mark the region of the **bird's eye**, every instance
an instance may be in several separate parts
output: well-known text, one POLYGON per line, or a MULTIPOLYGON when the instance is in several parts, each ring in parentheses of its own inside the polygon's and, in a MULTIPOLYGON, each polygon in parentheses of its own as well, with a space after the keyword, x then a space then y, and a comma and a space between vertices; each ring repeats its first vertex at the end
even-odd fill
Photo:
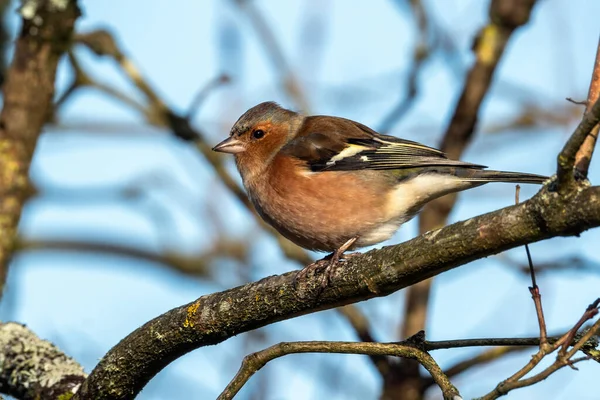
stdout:
POLYGON ((264 131, 259 129, 260 130, 257 130, 253 131, 252 136, 255 139, 262 139, 260 138, 264 137, 265 133, 264 131))

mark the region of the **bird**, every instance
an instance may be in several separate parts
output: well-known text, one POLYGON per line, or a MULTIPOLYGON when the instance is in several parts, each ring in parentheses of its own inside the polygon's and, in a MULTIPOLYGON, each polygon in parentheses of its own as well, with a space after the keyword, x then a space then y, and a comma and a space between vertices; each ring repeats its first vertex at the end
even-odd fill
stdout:
POLYGON ((233 125, 229 137, 213 147, 213 151, 233 154, 246 191, 258 214, 282 235, 302 248, 332 254, 306 267, 300 272, 304 275, 315 269, 327 269, 327 282, 346 251, 373 245, 391 238, 401 225, 415 216, 427 202, 447 194, 472 188, 492 182, 543 184, 549 177, 527 173, 487 170, 486 166, 450 159, 441 151, 416 142, 378 133, 365 125, 346 118, 321 115, 309 116, 286 109, 274 102, 263 102, 247 110, 233 125))

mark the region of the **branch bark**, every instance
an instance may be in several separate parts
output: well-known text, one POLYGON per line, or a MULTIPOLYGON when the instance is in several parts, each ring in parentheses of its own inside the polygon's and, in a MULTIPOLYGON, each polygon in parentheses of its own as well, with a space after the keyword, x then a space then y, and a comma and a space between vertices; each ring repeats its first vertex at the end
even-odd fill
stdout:
POLYGON ((559 190, 563 191, 567 191, 571 190, 571 185, 575 184, 575 178, 573 172, 573 168, 576 161, 576 157, 577 153, 586 140, 595 129, 600 121, 600 98, 590 107, 590 111, 587 112, 573 134, 563 148, 557 159, 557 173, 559 190))
POLYGON ((332 277, 330 286, 321 291, 321 276, 309 274, 306 279, 294 285, 295 271, 266 278, 256 282, 222 292, 204 296, 193 302, 174 309, 150 321, 125 338, 104 357, 75 396, 76 399, 126 399, 134 397, 154 375, 175 359, 190 351, 203 346, 219 343, 235 335, 282 320, 388 294, 468 262, 518 246, 556 236, 577 235, 591 227, 600 226, 600 187, 589 187, 581 183, 577 189, 565 195, 543 189, 529 201, 427 233, 405 243, 376 250, 349 259, 343 269, 332 277))
MULTIPOLYGON (((587 174, 597 139, 600 125, 597 125, 586 138, 576 155, 575 167, 579 174, 583 176, 587 176, 587 174)), ((595 61, 588 93, 587 101, 586 112, 590 112, 592 106, 598 99, 600 95, 600 38, 599 38, 595 61)))
POLYGON ((16 42, 15 55, 8 71, 3 89, 4 106, 0 114, 0 233, 0 295, 4 286, 8 267, 16 239, 17 227, 23 205, 32 192, 28 178, 28 172, 34 149, 51 106, 54 90, 54 83, 57 64, 60 57, 69 46, 75 21, 80 14, 76 1, 38 0, 26 0, 21 3, 22 27, 16 42))
POLYGON ((86 375, 80 365, 62 352, 49 342, 41 339, 23 325, 12 323, 0 324, 0 392, 10 395, 21 400, 48 399, 66 399, 71 397, 77 390, 85 379, 86 375))
POLYGON ((308 353, 326 353, 361 354, 378 357, 389 356, 404 357, 416 360, 421 365, 430 373, 432 378, 441 389, 444 399, 449 400, 461 398, 457 389, 449 380, 442 370, 432 357, 425 351, 412 345, 404 343, 377 343, 355 342, 313 342, 283 342, 256 353, 246 356, 239 371, 221 394, 217 400, 231 400, 253 375, 270 361, 289 354, 308 353))

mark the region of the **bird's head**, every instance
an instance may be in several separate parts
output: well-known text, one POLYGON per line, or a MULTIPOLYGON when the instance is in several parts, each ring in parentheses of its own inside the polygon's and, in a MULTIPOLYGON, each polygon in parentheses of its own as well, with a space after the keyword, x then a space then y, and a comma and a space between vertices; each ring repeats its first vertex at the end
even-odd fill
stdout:
POLYGON ((265 102, 255 106, 244 113, 233 126, 229 137, 214 147, 214 151, 233 154, 235 155, 237 165, 242 177, 262 172, 281 148, 295 137, 297 131, 301 125, 304 117, 297 113, 286 109, 273 102, 265 102))

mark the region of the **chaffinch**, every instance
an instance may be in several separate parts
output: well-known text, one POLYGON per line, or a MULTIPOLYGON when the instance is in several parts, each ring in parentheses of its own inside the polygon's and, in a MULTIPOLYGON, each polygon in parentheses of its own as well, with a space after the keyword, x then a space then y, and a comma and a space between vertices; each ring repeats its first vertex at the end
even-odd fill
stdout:
MULTIPOLYGON (((415 142, 380 134, 360 123, 347 119, 329 116, 305 116, 281 107, 273 102, 264 102, 250 109, 241 116, 232 128, 229 137, 214 147, 214 151, 234 154, 236 163, 249 196, 260 216, 284 236, 304 249, 331 252, 326 266, 333 267, 346 250, 369 246, 390 238, 402 224, 412 218, 427 202, 446 194, 476 187, 489 182, 501 182, 542 184, 548 177, 525 173, 484 170, 485 166, 449 159, 440 151, 415 142)), ((313 267, 324 266, 317 263, 313 267)))

